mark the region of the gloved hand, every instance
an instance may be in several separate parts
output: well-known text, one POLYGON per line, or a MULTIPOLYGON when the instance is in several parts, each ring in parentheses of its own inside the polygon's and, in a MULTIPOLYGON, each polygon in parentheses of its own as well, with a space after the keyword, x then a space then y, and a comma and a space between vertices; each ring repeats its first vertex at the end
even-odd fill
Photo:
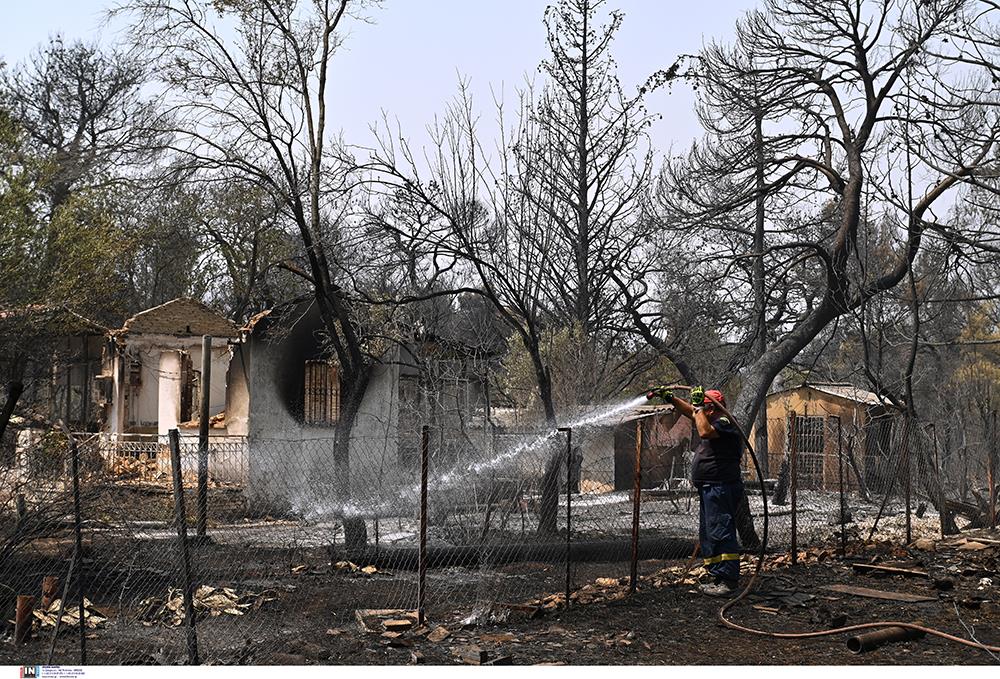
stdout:
POLYGON ((660 386, 652 387, 647 393, 647 399, 660 398, 668 402, 672 401, 673 395, 672 390, 665 386, 660 386))
POLYGON ((690 394, 690 401, 693 406, 700 407, 704 405, 705 399, 705 392, 704 388, 700 386, 696 386, 691 389, 690 394))

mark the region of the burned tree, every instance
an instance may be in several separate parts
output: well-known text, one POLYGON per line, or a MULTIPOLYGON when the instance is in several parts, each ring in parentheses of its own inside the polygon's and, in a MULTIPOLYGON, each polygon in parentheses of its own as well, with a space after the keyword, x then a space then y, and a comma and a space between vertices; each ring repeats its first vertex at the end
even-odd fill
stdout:
MULTIPOLYGON (((789 114, 770 133, 781 138, 781 151, 765 155, 766 187, 786 192, 799 208, 784 218, 769 221, 773 239, 764 250, 773 330, 766 347, 740 373, 740 394, 732 411, 742 423, 753 420, 773 378, 837 319, 905 281, 912 262, 925 245, 926 234, 963 239, 974 249, 977 240, 930 216, 940 198, 964 183, 991 184, 996 176, 995 145, 999 131, 995 88, 967 86, 990 75, 997 45, 993 22, 997 9, 974 1, 946 0, 907 5, 822 1, 769 0, 762 11, 751 12, 737 27, 737 54, 754 54, 752 61, 725 60, 730 68, 764 80, 786 97, 789 114), (866 214, 884 213, 896 254, 886 259, 865 260, 858 248, 866 214), (915 187, 911 199, 899 185, 906 177, 903 156, 908 143, 913 150, 915 187), (959 62, 964 64, 961 77, 946 67, 959 62), (874 190, 878 186, 893 187, 883 195, 874 190)), ((699 194, 715 215, 733 214, 758 200, 756 181, 731 194, 711 196, 711 186, 699 194)), ((699 265, 710 271, 712 263, 739 260, 743 252, 729 250, 722 236, 689 241, 689 248, 702 253, 699 265)), ((749 285, 729 282, 721 265, 715 275, 726 294, 738 303, 753 298, 749 285)), ((724 228, 701 222, 701 233, 724 234, 724 228)))
MULTIPOLYGON (((326 2, 262 0, 211 2, 184 0, 130 0, 115 12, 131 18, 130 35, 138 57, 153 63, 167 88, 167 110, 173 122, 165 131, 172 135, 166 148, 199 180, 237 179, 262 187, 278 205, 299 240, 299 256, 283 264, 310 287, 321 316, 329 345, 338 363, 341 406, 332 450, 341 494, 350 493, 348 453, 351 432, 378 356, 362 309, 348 297, 350 264, 343 246, 344 231, 350 228, 344 208, 352 184, 352 163, 338 153, 327 128, 331 64, 344 39, 342 30, 351 12, 363 10, 369 3, 346 0, 326 2)), ((351 548, 366 543, 364 522, 353 518, 345 522, 346 540, 351 548)))
POLYGON ((65 204, 75 192, 122 183, 131 170, 136 176, 155 152, 159 136, 151 124, 157 114, 154 104, 140 94, 148 76, 138 63, 117 52, 105 52, 95 45, 78 42, 67 43, 59 36, 34 53, 29 61, 14 68, 0 71, 0 100, 24 132, 26 150, 34 156, 47 159, 44 169, 44 191, 51 212, 65 204))
MULTIPOLYGON (((539 405, 549 426, 557 424, 557 407, 591 402, 617 395, 651 364, 649 352, 636 351, 623 331, 624 311, 612 277, 647 237, 640 217, 645 189, 651 173, 651 153, 644 133, 652 118, 641 105, 646 92, 668 77, 659 73, 632 97, 624 95, 609 51, 623 15, 611 11, 607 25, 598 25, 603 1, 565 0, 546 9, 545 20, 549 58, 539 67, 546 77, 542 89, 522 92, 514 133, 500 140, 500 166, 490 167, 476 137, 476 116, 465 90, 437 130, 430 178, 423 181, 406 142, 383 137, 372 159, 373 170, 416 202, 434 207, 434 222, 417 225, 426 240, 447 245, 462 264, 464 272, 518 337, 533 377, 539 405), (592 360, 585 368, 575 363, 571 402, 557 403, 550 344, 562 333, 568 345, 589 347, 592 360)), ((543 483, 543 506, 552 505, 552 483, 543 483)), ((555 530, 554 513, 544 512, 542 530, 555 530)))

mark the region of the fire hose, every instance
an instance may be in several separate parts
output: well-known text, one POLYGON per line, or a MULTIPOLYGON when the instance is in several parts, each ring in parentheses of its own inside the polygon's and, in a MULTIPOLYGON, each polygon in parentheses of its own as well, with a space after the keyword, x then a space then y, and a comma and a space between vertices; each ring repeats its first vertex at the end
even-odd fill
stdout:
MULTIPOLYGON (((909 622, 889 621, 877 621, 844 626, 823 630, 807 632, 777 632, 758 629, 731 621, 726 616, 727 612, 750 594, 762 569, 767 546, 768 534, 768 520, 767 501, 763 475, 753 447, 744 430, 724 405, 707 393, 704 397, 709 400, 727 417, 734 423, 747 447, 761 490, 763 505, 763 527, 757 563, 751 576, 746 585, 737 596, 722 605, 718 612, 718 619, 723 625, 732 629, 759 636, 787 639, 802 639, 836 635, 867 630, 884 630, 888 628, 899 628, 913 632, 928 634, 956 643, 992 653, 1000 653, 1000 646, 989 645, 957 636, 929 627, 909 622)), ((692 387, 685 385, 669 385, 667 389, 691 391, 692 387)), ((697 551, 697 547, 689 562, 692 563, 697 551)))

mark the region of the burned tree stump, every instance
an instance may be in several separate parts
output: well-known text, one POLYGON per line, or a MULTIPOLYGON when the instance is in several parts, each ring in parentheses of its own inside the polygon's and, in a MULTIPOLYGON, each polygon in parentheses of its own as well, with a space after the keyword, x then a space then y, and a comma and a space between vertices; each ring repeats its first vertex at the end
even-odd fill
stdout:
POLYGON ((557 532, 557 521, 559 497, 560 473, 562 465, 562 455, 558 452, 551 455, 546 464, 541 484, 541 497, 539 511, 539 520, 538 533, 552 535, 557 532))

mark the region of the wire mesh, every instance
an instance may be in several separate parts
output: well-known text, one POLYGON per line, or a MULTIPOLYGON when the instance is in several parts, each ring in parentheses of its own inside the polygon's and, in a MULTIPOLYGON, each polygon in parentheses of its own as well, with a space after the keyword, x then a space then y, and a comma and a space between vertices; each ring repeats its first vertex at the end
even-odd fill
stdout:
MULTIPOLYGON (((690 555, 697 537, 698 497, 688 478, 695 441, 688 422, 671 413, 644 411, 634 403, 580 413, 564 431, 542 426, 428 426, 428 489, 426 519, 427 616, 490 616, 502 603, 521 602, 565 588, 566 567, 573 592, 586 583, 575 574, 582 561, 604 561, 604 575, 626 581, 630 573, 636 461, 641 463, 638 527, 639 559, 683 559, 690 555)), ((321 627, 349 623, 357 609, 415 610, 418 606, 421 510, 420 479, 421 426, 401 424, 389 433, 351 436, 346 462, 338 451, 333 428, 302 429, 298 437, 212 437, 208 447, 208 539, 188 541, 201 662, 246 663, 263 649, 280 647, 294 636, 304 614, 321 627)), ((77 583, 82 583, 90 624, 90 663, 183 662, 187 656, 169 449, 160 437, 126 440, 95 434, 79 441, 83 553, 79 574, 69 573, 74 551, 71 465, 65 435, 54 433, 23 440, 8 464, 0 468, 0 577, 4 620, 13 619, 15 594, 36 594, 46 576, 73 582, 53 660, 71 662, 76 658, 77 583)), ((793 448, 796 454, 796 538, 799 549, 865 538, 878 517, 878 536, 902 541, 905 510, 904 462, 908 453, 913 531, 940 529, 934 508, 919 511, 933 492, 952 493, 952 484, 933 486, 943 464, 926 427, 905 431, 900 420, 874 428, 844 423, 834 417, 808 419, 783 416, 769 419, 767 457, 773 478, 766 483, 771 507, 769 545, 776 552, 791 545, 791 497, 781 488, 793 448)), ((199 448, 196 436, 181 436, 179 450, 189 533, 194 536, 199 448)), ((45 663, 57 604, 36 608, 35 639, 18 651, 24 663, 45 663)), ((741 522, 740 539, 747 552, 762 530, 762 501, 750 467, 746 471, 748 521, 741 522)))

